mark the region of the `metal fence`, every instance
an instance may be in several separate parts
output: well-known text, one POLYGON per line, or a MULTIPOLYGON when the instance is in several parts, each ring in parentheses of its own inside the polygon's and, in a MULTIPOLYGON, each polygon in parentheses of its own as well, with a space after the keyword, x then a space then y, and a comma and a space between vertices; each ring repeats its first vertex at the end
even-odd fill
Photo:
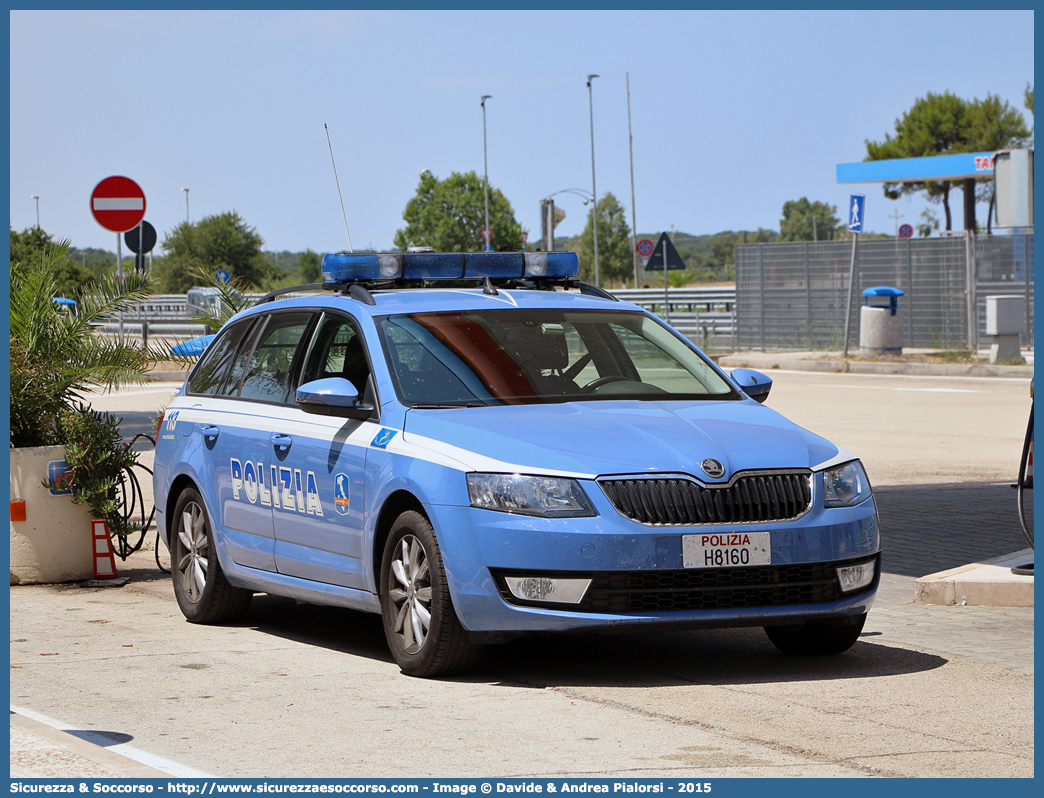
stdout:
MULTIPOLYGON (((879 285, 897 286, 906 293, 899 302, 904 314, 904 347, 923 348, 978 347, 989 342, 985 334, 985 299, 991 295, 1025 295, 1028 332, 1023 344, 1033 345, 1033 234, 1027 235, 973 235, 931 239, 881 239, 859 240, 849 333, 851 343, 858 344, 859 306, 863 304, 862 289, 879 285)), ((738 348, 779 349, 842 349, 852 242, 844 241, 738 245, 736 249, 736 343, 738 348)))

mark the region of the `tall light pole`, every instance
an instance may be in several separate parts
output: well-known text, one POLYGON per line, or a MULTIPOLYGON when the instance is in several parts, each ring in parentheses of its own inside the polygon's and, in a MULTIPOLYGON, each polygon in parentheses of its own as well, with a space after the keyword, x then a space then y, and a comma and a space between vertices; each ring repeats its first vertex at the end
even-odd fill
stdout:
POLYGON ((186 224, 190 223, 189 222, 189 194, 190 188, 181 188, 182 191, 185 192, 186 200, 186 224))
POLYGON ((633 138, 631 128, 631 117, 629 83, 629 73, 625 73, 627 101, 629 149, 630 173, 632 208, 632 253, 634 269, 634 287, 636 290, 639 286, 639 255, 637 251, 637 245, 636 236, 637 232, 636 223, 635 198, 633 168, 633 138))
POLYGON ((595 277, 595 285, 600 287, 600 276, 598 250, 597 204, 597 195, 595 177, 595 162, 593 116, 592 80, 600 76, 596 74, 588 74, 587 79, 587 86, 589 90, 589 104, 591 139, 592 180, 593 210, 593 230, 595 277))
POLYGON ((38 195, 32 195, 30 199, 35 200, 36 204, 37 229, 40 229, 39 206, 39 199, 40 199, 38 195))
POLYGON ((492 98, 490 94, 481 96, 481 103, 483 118, 483 137, 484 159, 484 188, 485 210, 485 218, 486 242, 486 247, 490 247, 491 235, 489 216, 488 185, 488 165, 486 135, 486 100, 492 98))

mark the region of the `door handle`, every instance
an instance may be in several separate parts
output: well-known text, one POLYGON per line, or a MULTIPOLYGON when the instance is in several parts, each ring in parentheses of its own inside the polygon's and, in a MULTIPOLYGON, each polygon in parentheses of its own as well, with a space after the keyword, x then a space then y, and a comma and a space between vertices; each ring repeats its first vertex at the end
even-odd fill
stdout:
POLYGON ((272 442, 275 447, 280 449, 289 450, 292 444, 292 437, 287 435, 273 435, 272 442))
POLYGON ((202 435, 206 438, 212 438, 216 439, 219 435, 220 431, 218 427, 213 425, 206 425, 201 427, 201 431, 202 435))

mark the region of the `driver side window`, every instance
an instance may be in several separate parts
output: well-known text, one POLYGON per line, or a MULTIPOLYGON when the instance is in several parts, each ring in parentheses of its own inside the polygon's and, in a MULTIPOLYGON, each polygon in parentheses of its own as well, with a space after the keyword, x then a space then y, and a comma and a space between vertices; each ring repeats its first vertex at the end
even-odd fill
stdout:
POLYGON ((352 321, 344 317, 326 314, 320 323, 302 372, 299 384, 330 377, 342 377, 352 383, 360 397, 364 395, 370 371, 362 337, 352 321))

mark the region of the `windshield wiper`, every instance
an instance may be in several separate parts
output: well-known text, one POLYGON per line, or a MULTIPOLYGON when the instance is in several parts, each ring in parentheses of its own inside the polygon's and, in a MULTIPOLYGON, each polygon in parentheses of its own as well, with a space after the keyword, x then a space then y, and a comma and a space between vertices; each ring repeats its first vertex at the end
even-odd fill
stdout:
POLYGON ((415 403, 411 404, 411 409, 438 409, 453 408, 482 407, 487 406, 486 403, 479 401, 469 401, 457 403, 415 403))

